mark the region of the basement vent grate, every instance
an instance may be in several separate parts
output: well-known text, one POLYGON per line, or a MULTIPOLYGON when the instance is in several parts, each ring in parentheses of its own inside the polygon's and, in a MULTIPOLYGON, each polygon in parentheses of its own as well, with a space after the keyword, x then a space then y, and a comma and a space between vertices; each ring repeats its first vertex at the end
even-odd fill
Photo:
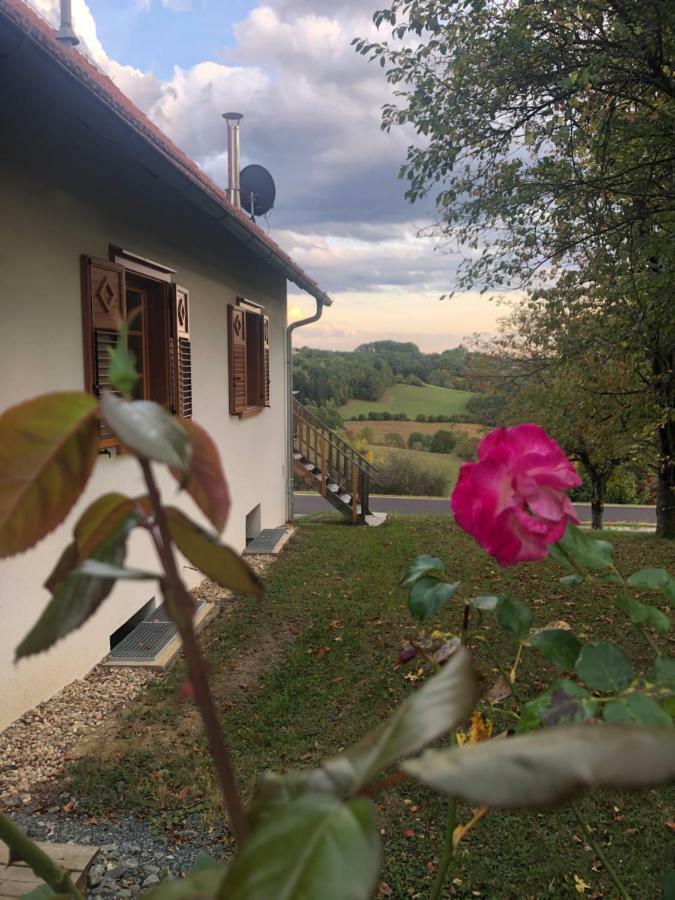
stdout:
POLYGON ((155 659, 164 648, 175 636, 177 632, 174 623, 166 621, 147 621, 140 624, 110 652, 110 658, 118 660, 123 659, 129 662, 141 662, 155 659))
POLYGON ((286 528, 277 528, 275 529, 264 529, 249 543, 244 551, 245 555, 260 554, 273 554, 277 551, 277 546, 283 539, 286 535, 286 528))
MULTIPOLYGON (((171 622, 164 604, 161 604, 157 609, 152 612, 142 624, 159 623, 164 623, 171 622)), ((206 601, 197 599, 195 612, 199 611, 206 601)))

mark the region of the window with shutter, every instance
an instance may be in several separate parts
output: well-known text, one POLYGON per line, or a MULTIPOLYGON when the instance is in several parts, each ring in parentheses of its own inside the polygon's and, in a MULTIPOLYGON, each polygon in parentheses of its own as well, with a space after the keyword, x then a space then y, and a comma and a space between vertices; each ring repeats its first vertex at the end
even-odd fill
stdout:
MULTIPOLYGON (((128 345, 135 358, 139 378, 134 390, 134 399, 146 399, 155 401, 184 417, 192 417, 192 390, 189 294, 187 290, 172 283, 170 279, 173 272, 148 260, 111 248, 115 253, 115 262, 83 256, 83 318, 85 377, 86 388, 98 396, 103 391, 111 388, 109 378, 109 350, 117 345, 119 323, 126 320, 128 324, 128 345)), ((101 424, 101 447, 115 446, 118 441, 101 424)))
POLYGON ((270 328, 269 317, 263 316, 263 404, 266 408, 270 406, 270 328))
POLYGON ((264 315, 261 307, 240 299, 236 306, 228 305, 228 350, 230 414, 242 416, 255 414, 270 404, 270 358, 269 319, 264 315))
MULTIPOLYGON (((117 326, 126 316, 126 297, 125 272, 121 265, 105 260, 83 255, 82 260, 84 364, 85 370, 85 388, 97 396, 110 387, 109 376, 110 355, 109 350, 115 347, 118 339, 117 326)), ((115 446, 117 442, 105 425, 100 423, 101 447, 115 446)))
POLYGON ((247 363, 246 340, 246 320, 244 311, 238 307, 228 306, 228 325, 229 345, 228 346, 230 415, 242 415, 247 409, 247 363))
POLYGON ((172 363, 173 411, 184 418, 192 418, 192 385, 189 292, 184 288, 174 284, 172 294, 172 326, 171 349, 170 358, 172 363))

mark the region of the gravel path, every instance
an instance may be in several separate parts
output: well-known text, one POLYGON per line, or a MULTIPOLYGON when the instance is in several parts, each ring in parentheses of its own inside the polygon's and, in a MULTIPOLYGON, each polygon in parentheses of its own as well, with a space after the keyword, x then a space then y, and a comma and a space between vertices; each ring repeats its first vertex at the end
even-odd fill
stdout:
POLYGON ((182 830, 174 833, 175 841, 169 844, 166 837, 155 832, 147 822, 131 817, 117 818, 113 821, 93 823, 90 819, 82 819, 62 812, 30 814, 26 809, 12 811, 12 817, 32 838, 41 841, 99 846, 101 850, 90 870, 87 898, 135 898, 157 884, 167 875, 176 877, 189 871, 201 854, 205 853, 222 859, 223 851, 220 832, 207 832, 198 816, 187 820, 182 830))
MULTIPOLYGON (((26 713, 0 734, 0 811, 5 811, 33 838, 39 841, 99 846, 101 850, 90 871, 88 898, 134 898, 147 891, 167 875, 177 877, 190 870, 200 855, 206 853, 222 859, 224 830, 207 828, 199 816, 188 817, 181 829, 172 831, 170 844, 167 835, 157 831, 146 821, 131 816, 85 817, 77 814, 77 798, 65 793, 60 785, 68 763, 77 758, 77 748, 83 744, 83 738, 92 733, 143 691, 150 680, 162 675, 146 669, 97 665, 85 678, 73 682, 53 697, 26 713)), ((193 593, 198 597, 217 604, 231 599, 231 593, 205 580, 193 593)), ((274 562, 274 556, 247 556, 246 561, 260 576, 274 562)))
POLYGON ((98 665, 87 676, 68 685, 56 695, 23 715, 0 734, 0 805, 12 808, 30 804, 39 789, 63 776, 67 763, 75 757, 74 750, 84 736, 109 720, 110 716, 137 696, 155 673, 139 668, 114 668, 98 665))

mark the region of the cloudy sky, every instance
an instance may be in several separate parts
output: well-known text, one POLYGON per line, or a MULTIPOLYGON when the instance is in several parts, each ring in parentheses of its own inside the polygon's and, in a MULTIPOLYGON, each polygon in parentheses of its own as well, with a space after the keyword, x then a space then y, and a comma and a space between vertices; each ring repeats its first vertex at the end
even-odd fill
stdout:
MULTIPOLYGON (((226 185, 226 133, 221 114, 228 110, 242 111, 242 166, 253 161, 269 168, 277 184, 277 204, 268 221, 259 223, 336 299, 320 323, 302 330, 298 344, 350 350, 360 342, 382 338, 413 340, 427 351, 456 346, 467 334, 492 330, 503 309, 476 294, 439 302, 439 295, 453 289, 458 257, 440 251, 431 239, 418 236, 434 215, 429 203, 408 204, 403 198, 405 184, 396 177, 411 136, 403 131, 387 135, 379 131, 380 107, 391 97, 381 69, 353 53, 351 38, 376 34, 370 18, 379 0, 268 0, 264 6, 252 0, 73 0, 74 27, 83 41, 82 49, 184 150, 220 184, 226 185)), ((292 318, 313 312, 313 301, 298 292, 290 296, 292 318)), ((50 22, 57 23, 59 0, 29 0, 50 22)))

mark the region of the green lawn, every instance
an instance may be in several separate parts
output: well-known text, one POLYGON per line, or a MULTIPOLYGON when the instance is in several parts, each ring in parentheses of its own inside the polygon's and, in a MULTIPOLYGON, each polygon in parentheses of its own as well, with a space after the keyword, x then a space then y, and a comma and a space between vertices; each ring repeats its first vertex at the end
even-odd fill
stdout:
MULTIPOLYGON (((217 704, 245 790, 249 792, 260 769, 314 765, 372 728, 415 688, 393 665, 403 640, 414 632, 397 581, 404 563, 423 551, 442 557, 468 592, 505 593, 532 606, 536 627, 564 618, 584 640, 606 639, 619 641, 639 672, 645 667, 648 649, 611 604, 618 588, 609 584, 566 591, 558 585, 559 569, 551 562, 501 570, 445 517, 394 517, 377 530, 330 523, 299 525, 297 535, 265 577, 266 593, 263 601, 241 598, 225 603, 218 617, 203 633, 217 704)), ((207 823, 220 816, 218 798, 203 737, 193 707, 176 699, 185 672, 181 664, 152 683, 146 695, 132 704, 113 727, 97 736, 87 755, 73 770, 71 789, 86 813, 125 811, 151 816, 157 825, 176 830, 187 813, 204 812, 207 823)), ((567 805, 554 811, 518 815, 493 811, 463 840, 446 898, 578 898, 574 875, 590 885, 585 896, 610 898, 617 896, 567 805)), ((581 809, 636 900, 660 897, 659 876, 672 866, 672 835, 665 823, 672 817, 674 791, 664 790, 635 794, 598 794, 580 801, 581 809)), ((381 879, 391 890, 377 895, 398 898, 428 897, 435 864, 441 851, 446 803, 423 789, 404 784, 378 797, 386 861, 381 879)), ((644 566, 674 566, 675 547, 650 535, 613 535, 619 569, 629 572, 644 566)), ((477 667, 491 683, 497 666, 509 667, 514 646, 487 615, 475 642, 477 667)), ((520 703, 542 689, 528 686, 540 676, 546 681, 552 673, 533 651, 526 650, 521 666, 520 703)), ((458 604, 433 623, 455 632, 461 625, 458 604)), ((512 724, 513 716, 494 707, 495 730, 500 731, 512 724)), ((503 704, 512 711, 518 707, 512 697, 503 704)), ((462 821, 469 819, 471 810, 460 808, 462 821)))
POLYGON ((422 387, 400 384, 396 384, 387 389, 381 401, 350 400, 339 410, 344 420, 362 414, 366 414, 371 411, 376 412, 405 413, 413 420, 418 414, 431 415, 455 415, 464 412, 468 400, 474 395, 470 392, 429 385, 422 387))
MULTIPOLYGON (((447 496, 454 487, 462 461, 455 454, 442 454, 423 451, 394 448, 376 444, 372 449, 374 453, 374 464, 377 468, 378 461, 384 461, 395 457, 408 459, 414 461, 415 465, 427 471, 440 472, 447 477, 447 487, 443 494, 447 496)), ((376 487, 373 492, 378 492, 376 487)))

